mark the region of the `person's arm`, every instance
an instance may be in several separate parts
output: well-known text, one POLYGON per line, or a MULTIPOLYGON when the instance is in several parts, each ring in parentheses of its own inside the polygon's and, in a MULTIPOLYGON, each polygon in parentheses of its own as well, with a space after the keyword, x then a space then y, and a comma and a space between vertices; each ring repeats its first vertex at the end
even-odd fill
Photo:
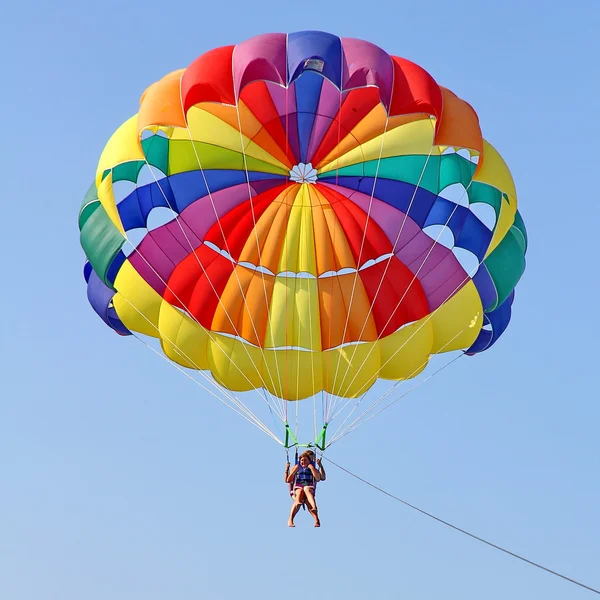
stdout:
POLYGON ((285 479, 286 483, 292 483, 294 479, 296 473, 299 467, 297 464, 293 466, 290 472, 289 469, 289 463, 287 463, 286 466, 285 479))
POLYGON ((312 474, 316 482, 320 481, 321 479, 320 473, 317 471, 313 465, 314 464, 309 464, 308 467, 312 474))
POLYGON ((325 481, 326 479, 326 474, 324 468, 320 459, 317 459, 317 464, 319 468, 320 481, 325 481))

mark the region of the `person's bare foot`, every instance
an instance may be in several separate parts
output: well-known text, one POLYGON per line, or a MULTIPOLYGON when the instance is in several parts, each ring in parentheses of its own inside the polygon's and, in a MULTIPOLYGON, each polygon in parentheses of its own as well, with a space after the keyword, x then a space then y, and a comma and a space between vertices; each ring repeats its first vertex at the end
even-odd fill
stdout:
POLYGON ((294 525, 293 521, 288 521, 288 527, 295 527, 295 523, 294 525))
POLYGON ((310 512, 313 516, 315 520, 315 527, 320 527, 320 522, 317 509, 311 507, 310 512))

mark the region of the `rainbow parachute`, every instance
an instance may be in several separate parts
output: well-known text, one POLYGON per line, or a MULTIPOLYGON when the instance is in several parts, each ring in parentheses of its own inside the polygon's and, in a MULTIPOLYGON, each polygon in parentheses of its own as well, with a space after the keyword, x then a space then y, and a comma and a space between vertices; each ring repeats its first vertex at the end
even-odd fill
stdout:
POLYGON ((103 320, 119 334, 137 333, 158 338, 165 356, 183 367, 209 373, 227 395, 262 388, 287 423, 288 400, 323 397, 322 423, 327 424, 343 407, 352 412, 378 379, 401 381, 421 373, 432 354, 461 350, 473 355, 492 346, 508 325, 515 287, 525 268, 526 235, 511 174, 498 152, 483 138, 475 111, 418 66, 364 41, 308 31, 289 34, 268 34, 202 54, 188 68, 167 75, 144 92, 138 113, 116 130, 100 157, 95 180, 83 203, 79 217, 89 301, 103 320))

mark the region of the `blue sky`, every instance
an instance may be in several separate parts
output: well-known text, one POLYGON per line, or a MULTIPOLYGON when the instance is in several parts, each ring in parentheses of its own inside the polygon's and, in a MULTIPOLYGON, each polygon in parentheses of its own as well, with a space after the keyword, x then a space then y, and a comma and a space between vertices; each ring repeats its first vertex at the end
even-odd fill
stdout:
POLYGON ((285 527, 289 504, 282 478, 284 454, 273 442, 236 417, 132 339, 119 339, 96 317, 86 302, 76 216, 105 142, 118 125, 136 111, 140 93, 163 74, 186 65, 206 50, 265 32, 316 29, 375 42, 389 52, 413 60, 477 109, 485 136, 502 152, 514 175, 529 236, 528 269, 518 287, 511 326, 491 352, 461 360, 330 450, 332 459, 383 488, 443 518, 597 588, 600 515, 597 360, 598 328, 593 304, 600 291, 596 236, 600 213, 594 187, 596 149, 600 10, 596 2, 573 1, 554 6, 532 1, 395 3, 387 2, 222 3, 170 2, 39 3, 26 0, 5 7, 0 48, 3 58, 3 228, 0 434, 1 473, 0 591, 9 600, 157 600, 165 598, 275 598, 292 593, 341 598, 480 600, 587 598, 591 594, 483 546, 413 512, 329 465, 329 481, 318 489, 323 527, 315 531, 304 513, 294 531, 285 527))

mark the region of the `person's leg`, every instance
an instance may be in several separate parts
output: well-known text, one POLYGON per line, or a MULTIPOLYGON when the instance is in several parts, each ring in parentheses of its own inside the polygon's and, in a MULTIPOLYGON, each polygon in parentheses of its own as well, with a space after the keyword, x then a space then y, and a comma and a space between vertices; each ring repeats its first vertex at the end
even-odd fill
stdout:
POLYGON ((315 520, 315 527, 320 527, 320 520, 319 520, 317 507, 314 495, 314 488, 310 487, 305 487, 304 490, 306 497, 307 503, 309 507, 309 510, 313 516, 315 520))
POLYGON ((294 519, 296 515, 300 509, 304 500, 304 493, 302 488, 295 488, 293 497, 294 501, 292 505, 288 522, 288 527, 295 527, 294 523, 294 519))

